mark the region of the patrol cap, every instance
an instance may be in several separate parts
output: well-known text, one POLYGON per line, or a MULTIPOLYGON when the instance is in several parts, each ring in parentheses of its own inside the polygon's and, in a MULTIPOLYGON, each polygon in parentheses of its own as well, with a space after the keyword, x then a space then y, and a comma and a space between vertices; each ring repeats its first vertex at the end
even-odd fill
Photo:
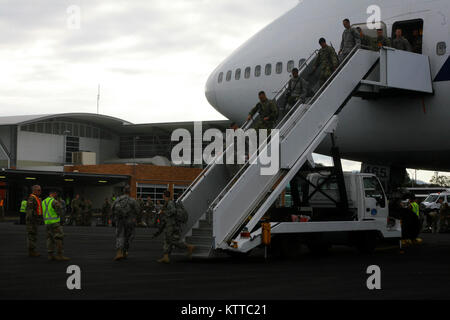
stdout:
POLYGON ((322 38, 319 39, 319 44, 327 42, 326 41, 326 39, 322 37, 322 38))
POLYGON ((297 72, 298 74, 299 70, 298 68, 293 68, 292 71, 293 73, 297 72))

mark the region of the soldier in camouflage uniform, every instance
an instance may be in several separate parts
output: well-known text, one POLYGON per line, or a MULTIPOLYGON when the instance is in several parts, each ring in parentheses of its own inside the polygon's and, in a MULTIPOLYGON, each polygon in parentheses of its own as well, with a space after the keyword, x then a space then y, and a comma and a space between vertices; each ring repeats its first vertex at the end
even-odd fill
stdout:
POLYGON ((83 207, 83 225, 86 226, 91 226, 92 222, 92 208, 93 206, 91 201, 87 198, 84 200, 83 207))
POLYGON ((363 30, 359 27, 357 27, 356 30, 359 33, 361 41, 361 46, 365 47, 363 48, 365 49, 369 49, 373 48, 373 44, 374 40, 373 38, 364 34, 363 30))
POLYGON ((377 37, 373 45, 373 49, 376 51, 378 51, 383 47, 391 47, 391 41, 387 38, 384 35, 384 30, 382 29, 377 29, 377 37))
POLYGON ((144 221, 146 222, 147 226, 154 225, 155 223, 154 219, 156 215, 154 211, 156 210, 156 209, 155 205, 150 196, 149 197, 148 195, 147 200, 144 205, 144 221))
POLYGON ((107 199, 106 197, 101 210, 102 214, 102 220, 103 224, 107 226, 109 223, 109 221, 111 213, 111 205, 108 198, 107 199))
POLYGON ((287 92, 287 104, 291 107, 295 105, 300 100, 303 104, 306 100, 308 92, 308 83, 302 78, 300 78, 298 69, 294 68, 292 71, 292 76, 289 82, 287 92))
POLYGON ((136 200, 130 197, 130 186, 126 185, 123 191, 124 194, 115 200, 112 206, 112 218, 114 219, 116 227, 116 246, 117 252, 114 260, 117 261, 127 258, 131 242, 134 238, 136 225, 136 217, 140 210, 136 201, 136 200))
POLYGON ((42 201, 43 218, 46 226, 47 240, 48 260, 63 261, 69 261, 70 259, 64 256, 63 253, 64 249, 63 248, 64 232, 60 221, 63 209, 62 204, 56 198, 57 194, 56 190, 49 193, 49 197, 42 201), (57 254, 54 256, 55 248, 56 247, 57 254))
POLYGON ((408 40, 402 36, 402 29, 397 29, 395 33, 396 36, 392 43, 393 48, 400 50, 412 52, 412 48, 408 40))
POLYGON ((144 202, 140 196, 136 201, 137 201, 137 206, 138 204, 139 211, 136 218, 137 222, 137 226, 144 226, 143 214, 144 206, 144 202))
POLYGON ((413 34, 412 45, 411 43, 413 52, 418 54, 422 54, 422 52, 423 40, 419 30, 415 29, 417 30, 413 30, 413 34))
POLYGON ((274 101, 268 99, 264 91, 262 91, 258 94, 260 102, 250 111, 247 121, 251 120, 256 113, 259 113, 259 117, 254 124, 253 127, 256 130, 267 129, 270 134, 270 130, 274 128, 278 117, 278 108, 274 101))
POLYGON ((158 236, 164 231, 164 246, 163 244, 164 253, 163 257, 156 262, 163 263, 170 263, 170 258, 169 256, 172 251, 173 247, 177 247, 181 249, 187 249, 189 258, 191 257, 195 247, 191 245, 185 243, 180 240, 181 235, 182 227, 178 219, 177 210, 175 203, 170 199, 171 195, 170 191, 165 191, 164 196, 163 194, 165 203, 162 209, 161 218, 161 223, 158 230, 152 237, 152 240, 158 236))
POLYGON ((328 46, 325 39, 321 38, 318 43, 321 45, 321 49, 320 49, 313 68, 313 73, 318 68, 320 68, 320 76, 319 80, 320 86, 321 88, 324 84, 337 68, 339 63, 338 62, 337 56, 335 51, 332 47, 328 46))
POLYGON ((32 194, 28 197, 26 209, 26 226, 27 234, 28 252, 30 257, 38 257, 41 255, 36 252, 36 245, 37 239, 38 227, 42 219, 42 206, 41 201, 39 197, 41 193, 41 188, 38 184, 32 187, 32 194))
POLYGON ((72 222, 75 222, 77 226, 80 226, 82 224, 81 207, 82 202, 81 204, 80 196, 78 193, 72 201, 71 205, 72 213, 71 218, 72 222))
POLYGON ((351 25, 349 19, 345 19, 343 22, 345 29, 343 33, 342 38, 339 54, 339 58, 340 62, 342 62, 352 50, 356 45, 361 45, 361 42, 360 35, 355 29, 351 28, 351 25))

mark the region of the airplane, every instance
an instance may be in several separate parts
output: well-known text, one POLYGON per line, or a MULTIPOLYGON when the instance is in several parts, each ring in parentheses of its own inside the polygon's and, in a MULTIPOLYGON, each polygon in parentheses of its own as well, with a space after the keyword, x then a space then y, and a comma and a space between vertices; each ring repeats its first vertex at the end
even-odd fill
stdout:
MULTIPOLYGON (((352 97, 339 115, 339 122, 336 134, 337 142, 343 158, 370 164, 391 167, 391 176, 408 168, 445 171, 450 171, 450 96, 450 58, 447 46, 450 42, 450 4, 447 0, 424 1, 420 0, 319 0, 304 0, 256 34, 236 50, 213 71, 206 83, 206 98, 215 109, 229 119, 237 123, 243 123, 252 107, 257 103, 257 93, 263 89, 271 99, 288 80, 293 66, 297 67, 319 48, 318 39, 324 37, 338 52, 344 28, 342 24, 343 19, 349 18, 353 27, 360 26, 366 34, 375 35, 368 22, 376 11, 372 5, 379 6, 380 24, 387 36, 392 38, 396 28, 402 28, 405 37, 410 37, 414 29, 423 31, 422 53, 430 58, 434 95, 406 95, 386 97, 375 100, 352 97)), ((329 156, 329 142, 324 142, 315 152, 329 156)))

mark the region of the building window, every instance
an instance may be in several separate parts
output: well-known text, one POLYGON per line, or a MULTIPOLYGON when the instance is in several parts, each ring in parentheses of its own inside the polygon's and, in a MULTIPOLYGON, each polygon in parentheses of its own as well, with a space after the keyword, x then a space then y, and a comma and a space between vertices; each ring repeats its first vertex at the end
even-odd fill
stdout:
POLYGON ((142 184, 138 184, 137 192, 138 198, 146 199, 149 195, 150 196, 152 200, 156 205, 158 200, 162 205, 163 201, 163 194, 167 189, 168 191, 168 185, 158 185, 142 184))
POLYGON ((299 60, 299 68, 305 63, 306 59, 303 58, 299 60))
POLYGON ((290 73, 291 73, 294 68, 295 62, 293 60, 289 60, 291 61, 288 61, 287 66, 287 72, 290 73))
POLYGON ((251 69, 252 68, 248 67, 245 69, 245 73, 244 75, 245 79, 249 79, 251 74, 251 69))
POLYGON ((222 83, 223 81, 223 75, 224 75, 222 71, 219 75, 218 79, 218 83, 222 83))
POLYGON ((86 137, 86 127, 84 125, 80 125, 80 129, 79 136, 82 137, 86 137))
POLYGON ((65 150, 66 154, 66 158, 65 160, 67 164, 69 164, 73 163, 73 153, 75 152, 79 152, 79 137, 67 136, 65 138, 66 143, 65 150))
POLYGON ((240 80, 241 74, 241 69, 237 69, 235 72, 235 80, 240 80))
POLYGON ((255 67, 255 77, 260 77, 261 75, 261 66, 259 65, 255 67))
POLYGON ((265 74, 266 76, 270 76, 272 71, 272 66, 271 64, 267 64, 265 67, 265 74))
POLYGON ((232 71, 228 71, 226 77, 226 81, 230 81, 232 76, 232 71))
POLYGON ((185 191, 188 187, 186 186, 178 186, 174 185, 174 200, 178 200, 178 199, 185 191))
POLYGON ((276 72, 277 74, 281 74, 283 69, 283 64, 282 62, 278 62, 276 65, 276 72))

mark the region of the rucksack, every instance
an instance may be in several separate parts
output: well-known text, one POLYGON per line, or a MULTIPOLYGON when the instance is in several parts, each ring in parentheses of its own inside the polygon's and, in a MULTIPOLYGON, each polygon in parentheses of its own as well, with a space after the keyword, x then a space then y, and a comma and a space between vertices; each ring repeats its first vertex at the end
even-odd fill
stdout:
POLYGON ((121 197, 117 199, 113 205, 113 215, 118 218, 124 218, 129 216, 131 211, 131 207, 130 200, 128 197, 121 197))
POLYGON ((177 201, 175 204, 177 217, 176 218, 178 222, 182 224, 186 224, 188 222, 189 216, 187 211, 181 202, 182 201, 177 201))

